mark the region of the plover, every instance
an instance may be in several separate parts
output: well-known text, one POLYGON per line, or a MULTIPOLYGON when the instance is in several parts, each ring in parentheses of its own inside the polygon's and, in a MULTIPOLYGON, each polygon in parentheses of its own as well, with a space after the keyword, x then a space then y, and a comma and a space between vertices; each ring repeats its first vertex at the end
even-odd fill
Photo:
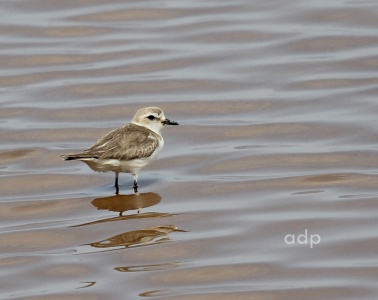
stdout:
POLYGON ((115 174, 115 184, 116 194, 119 193, 118 177, 120 173, 131 173, 134 177, 134 192, 138 193, 138 174, 140 170, 154 160, 162 149, 164 145, 164 140, 160 133, 161 129, 166 125, 178 125, 176 121, 171 121, 165 117, 163 111, 157 107, 145 107, 137 111, 130 123, 111 131, 97 141, 94 145, 80 153, 65 154, 61 156, 64 160, 79 160, 85 162, 93 171, 104 172, 113 171, 115 174))

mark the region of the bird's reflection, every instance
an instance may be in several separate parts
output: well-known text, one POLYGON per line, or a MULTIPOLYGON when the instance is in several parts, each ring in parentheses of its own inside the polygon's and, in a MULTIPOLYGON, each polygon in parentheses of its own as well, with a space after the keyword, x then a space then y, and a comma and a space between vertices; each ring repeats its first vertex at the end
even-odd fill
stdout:
POLYGON ((99 210, 106 210, 119 213, 119 216, 107 218, 90 222, 80 224, 71 226, 72 227, 78 227, 97 224, 107 222, 134 219, 143 219, 147 218, 168 217, 174 214, 166 213, 150 212, 144 213, 140 213, 141 209, 155 205, 159 203, 161 199, 161 196, 152 192, 147 193, 124 195, 115 195, 107 197, 97 198, 90 203, 94 206, 99 210), (131 214, 124 217, 123 213, 130 210, 138 210, 138 214, 131 214))
POLYGON ((120 248, 118 247, 126 248, 143 246, 162 243, 170 240, 168 234, 172 232, 186 232, 183 230, 179 230, 176 226, 170 225, 163 225, 161 226, 151 227, 144 229, 126 232, 97 242, 91 243, 89 245, 96 248, 120 248))
POLYGON ((94 206, 99 210, 107 210, 115 212, 119 212, 120 217, 123 213, 130 210, 138 210, 138 212, 143 208, 152 206, 158 204, 161 200, 161 196, 156 193, 150 192, 148 193, 135 194, 125 195, 115 195, 107 197, 99 198, 94 199, 91 203, 94 206))

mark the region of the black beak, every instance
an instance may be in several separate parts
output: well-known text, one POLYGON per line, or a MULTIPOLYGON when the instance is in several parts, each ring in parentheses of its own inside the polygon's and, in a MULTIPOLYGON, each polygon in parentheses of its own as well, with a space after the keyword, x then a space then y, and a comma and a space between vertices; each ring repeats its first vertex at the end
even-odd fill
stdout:
POLYGON ((165 120, 161 122, 165 125, 180 125, 178 123, 174 121, 170 121, 169 119, 165 119, 165 120))

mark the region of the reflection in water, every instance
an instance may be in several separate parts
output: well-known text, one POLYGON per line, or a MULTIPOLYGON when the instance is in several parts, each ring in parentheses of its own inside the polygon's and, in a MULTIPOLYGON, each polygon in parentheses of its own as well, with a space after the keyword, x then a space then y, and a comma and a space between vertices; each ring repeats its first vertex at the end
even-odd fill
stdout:
POLYGON ((125 220, 138 219, 155 218, 159 218, 172 216, 175 214, 164 213, 150 212, 148 213, 140 213, 132 215, 124 216, 120 216, 108 218, 103 219, 90 222, 72 226, 70 227, 78 227, 97 224, 102 223, 114 221, 125 220))
POLYGON ((161 196, 155 193, 150 192, 150 193, 135 194, 125 195, 115 195, 107 197, 94 199, 91 203, 99 210, 107 210, 117 212, 119 212, 119 216, 115 217, 107 218, 90 222, 72 226, 70 227, 78 227, 97 224, 107 222, 117 221, 121 220, 142 219, 151 218, 166 217, 173 216, 173 214, 165 213, 150 212, 146 213, 140 213, 140 209, 158 204, 161 200, 161 196), (138 210, 138 213, 125 216, 122 215, 124 212, 129 210, 138 210))
POLYGON ((125 211, 132 210, 139 210, 142 208, 149 207, 155 205, 161 201, 161 196, 155 193, 150 192, 148 193, 135 194, 125 195, 115 195, 107 197, 94 199, 91 203, 99 210, 107 210, 115 212, 119 212, 120 217, 125 211))
MULTIPOLYGON (((160 202, 161 196, 155 193, 144 193, 140 194, 120 195, 115 195, 108 197, 94 199, 91 203, 100 210, 101 209, 112 211, 119 212, 119 216, 73 226, 76 227, 112 221, 131 219, 135 219, 161 217, 172 216, 172 214, 162 213, 139 213, 139 209, 155 205, 160 202), (129 210, 135 210, 138 209, 138 214, 126 216, 122 216, 122 213, 129 210)), ((151 227, 144 229, 126 232, 98 242, 90 243, 89 245, 96 248, 104 248, 125 247, 125 248, 142 246, 161 243, 170 240, 168 234, 175 231, 186 232, 183 230, 179 230, 176 226, 170 225, 163 225, 161 226, 151 227)), ((137 267, 129 267, 128 272, 135 271, 137 267)), ((126 272, 127 267, 123 268, 120 268, 119 271, 126 272)))
POLYGON ((163 225, 161 226, 152 227, 144 229, 132 231, 123 233, 101 241, 89 244, 90 246, 98 248, 124 247, 126 248, 142 246, 161 243, 170 240, 168 234, 175 231, 186 232, 183 230, 179 230, 176 226, 170 225, 163 225))
POLYGON ((85 284, 86 285, 78 288, 77 289, 87 288, 92 286, 96 284, 96 282, 81 282, 85 284))
POLYGON ((175 292, 173 290, 169 290, 167 289, 165 290, 155 290, 144 292, 139 294, 140 297, 152 297, 171 296, 175 295, 175 292))
POLYGON ((164 263, 158 264, 144 265, 120 267, 114 269, 120 272, 132 272, 151 271, 158 271, 171 269, 179 267, 179 263, 172 262, 170 263, 164 263))

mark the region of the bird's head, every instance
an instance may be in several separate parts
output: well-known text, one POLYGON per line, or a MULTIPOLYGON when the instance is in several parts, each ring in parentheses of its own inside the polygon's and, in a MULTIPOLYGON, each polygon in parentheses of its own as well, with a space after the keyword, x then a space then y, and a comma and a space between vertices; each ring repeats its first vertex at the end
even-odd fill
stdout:
POLYGON ((174 121, 171 121, 165 117, 163 112, 160 108, 156 107, 146 107, 138 110, 135 114, 132 120, 132 123, 142 126, 143 126, 155 132, 160 133, 161 129, 166 125, 178 125, 178 123, 174 121))

